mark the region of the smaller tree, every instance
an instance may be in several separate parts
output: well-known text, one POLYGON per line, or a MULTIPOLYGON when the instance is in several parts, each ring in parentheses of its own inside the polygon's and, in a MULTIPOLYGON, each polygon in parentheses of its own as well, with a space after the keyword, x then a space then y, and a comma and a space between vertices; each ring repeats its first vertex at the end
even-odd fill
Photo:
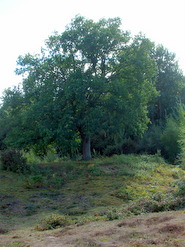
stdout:
POLYGON ((154 58, 156 62, 158 70, 158 72, 156 76, 156 89, 158 90, 159 94, 155 101, 150 105, 150 118, 151 118, 153 122, 157 122, 164 121, 167 116, 174 113, 174 111, 178 108, 178 104, 182 102, 182 91, 185 87, 183 74, 180 70, 177 62, 174 53, 171 53, 161 45, 156 47, 153 54, 154 54, 154 58))
POLYGON ((179 137, 178 141, 178 145, 180 149, 180 151, 177 157, 177 161, 179 161, 181 166, 184 168, 185 168, 185 112, 184 105, 181 105, 179 109, 179 119, 178 124, 179 122, 180 130, 178 136, 179 137))
POLYGON ((179 154, 182 158, 184 154, 184 150, 185 130, 185 113, 183 105, 179 105, 179 106, 175 113, 170 116, 167 117, 165 125, 164 130, 161 137, 162 147, 162 153, 166 159, 173 163, 179 159, 179 154))
POLYGON ((161 137, 162 145, 162 155, 171 162, 173 163, 176 159, 178 155, 180 152, 180 143, 179 145, 180 137, 180 128, 179 124, 175 118, 171 116, 171 117, 168 118, 166 122, 165 128, 161 137))

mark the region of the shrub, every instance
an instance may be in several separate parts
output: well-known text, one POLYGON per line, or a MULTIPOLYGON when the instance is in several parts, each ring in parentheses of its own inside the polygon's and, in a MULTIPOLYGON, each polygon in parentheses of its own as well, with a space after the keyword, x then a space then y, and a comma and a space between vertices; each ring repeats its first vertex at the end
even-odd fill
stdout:
POLYGON ((135 201, 133 201, 126 206, 127 211, 131 213, 132 214, 139 215, 137 214, 148 213, 159 212, 172 210, 176 210, 182 208, 184 208, 184 200, 177 196, 177 197, 172 196, 174 195, 165 195, 167 196, 163 198, 162 199, 160 195, 159 198, 154 198, 156 197, 150 198, 145 198, 135 201))
POLYGON ((158 150, 161 150, 162 148, 161 138, 162 132, 162 126, 160 125, 156 125, 154 124, 150 126, 147 131, 143 134, 142 138, 138 140, 136 150, 139 153, 143 153, 154 154, 158 152, 158 150))
POLYGON ((8 230, 0 227, 0 234, 5 234, 9 231, 8 230))
POLYGON ((180 152, 180 147, 179 143, 180 137, 181 129, 178 122, 175 118, 171 117, 167 119, 166 125, 163 133, 161 137, 162 145, 163 145, 162 152, 162 153, 166 159, 167 158, 170 162, 174 162, 180 152))
POLYGON ((7 150, 1 153, 1 157, 2 169, 5 170, 20 173, 25 173, 25 172, 29 171, 29 165, 28 167, 26 158, 23 157, 20 151, 13 149, 9 150, 7 150))
POLYGON ((71 224, 72 223, 70 219, 67 216, 63 215, 52 214, 48 216, 41 220, 40 224, 38 225, 37 225, 36 229, 40 231, 55 229, 60 227, 64 227, 71 224))
POLYGON ((185 195, 185 179, 180 180, 177 184, 178 186, 178 188, 177 195, 180 196, 184 197, 185 195))
POLYGON ((113 208, 114 209, 108 210, 108 211, 106 215, 108 221, 111 221, 119 219, 120 215, 118 211, 117 210, 113 208))
POLYGON ((29 151, 27 151, 23 152, 23 156, 26 158, 28 163, 32 164, 33 163, 34 164, 41 163, 42 159, 42 157, 41 156, 37 156, 32 149, 29 151))
POLYGON ((143 199, 142 199, 138 201, 135 201, 129 204, 127 210, 131 213, 137 215, 144 213, 154 212, 158 212, 166 210, 165 209, 165 205, 162 204, 164 203, 160 203, 156 201, 151 199, 145 199, 147 198, 143 199))
POLYGON ((87 171, 86 175, 99 176, 103 175, 103 172, 100 168, 100 166, 94 164, 90 164, 87 166, 87 170, 86 173, 87 171))

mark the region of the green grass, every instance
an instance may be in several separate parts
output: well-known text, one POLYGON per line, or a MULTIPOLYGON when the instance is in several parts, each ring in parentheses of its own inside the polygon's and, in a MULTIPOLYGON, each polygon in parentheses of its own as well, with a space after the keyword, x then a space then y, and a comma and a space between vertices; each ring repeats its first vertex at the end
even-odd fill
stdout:
POLYGON ((184 201, 177 197, 178 187, 178 182, 185 178, 185 172, 179 168, 166 164, 162 158, 156 155, 151 156, 147 155, 116 155, 109 158, 101 158, 86 162, 80 161, 62 161, 53 163, 41 163, 32 167, 31 174, 24 175, 0 170, 0 228, 9 229, 28 227, 34 227, 42 218, 51 214, 68 215, 74 222, 82 224, 84 222, 100 220, 111 220, 123 218, 131 214, 139 214, 145 212, 153 212, 171 209, 175 209, 184 205, 184 201))

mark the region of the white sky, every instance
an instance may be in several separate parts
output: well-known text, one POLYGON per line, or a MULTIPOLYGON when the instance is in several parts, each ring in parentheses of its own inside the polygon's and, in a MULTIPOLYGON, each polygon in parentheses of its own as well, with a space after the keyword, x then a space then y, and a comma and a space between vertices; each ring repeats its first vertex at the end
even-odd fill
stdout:
POLYGON ((18 56, 28 53, 39 53, 41 46, 44 46, 44 40, 56 30, 60 32, 64 31, 66 25, 70 23, 71 19, 77 14, 93 19, 97 21, 101 18, 118 17, 122 18, 123 30, 129 30, 133 34, 139 33, 140 31, 157 44, 162 44, 170 51, 176 53, 176 57, 179 62, 180 67, 185 75, 185 0, 110 0, 93 0, 89 1, 85 0, 0 0, 0 97, 4 89, 21 82, 21 77, 15 75, 14 71, 16 67, 16 61, 18 56))

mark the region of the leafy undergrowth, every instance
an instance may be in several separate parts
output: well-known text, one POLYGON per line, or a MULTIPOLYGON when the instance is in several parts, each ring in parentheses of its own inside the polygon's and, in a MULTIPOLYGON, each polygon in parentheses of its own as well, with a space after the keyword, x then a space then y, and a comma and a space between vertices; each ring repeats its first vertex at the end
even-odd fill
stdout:
MULTIPOLYGON (((18 239, 11 239, 12 235, 23 233, 42 237, 44 233, 43 230, 58 228, 62 229, 55 230, 63 233, 76 229, 84 229, 83 225, 90 227, 90 228, 98 224, 106 228, 111 225, 113 220, 122 220, 120 224, 124 224, 125 220, 129 217, 146 213, 174 210, 178 210, 185 207, 185 201, 184 197, 185 193, 185 173, 182 169, 166 164, 162 158, 158 156, 136 155, 122 155, 109 158, 96 159, 90 162, 80 162, 65 161, 58 163, 44 163, 33 167, 32 165, 30 174, 18 174, 5 171, 0 171, 0 233, 3 237, 0 246, 34 246, 34 241, 31 245, 27 245, 18 239)), ((164 245, 165 241, 159 242, 153 237, 153 244, 148 242, 149 240, 138 242, 141 234, 136 231, 135 235, 131 236, 132 231, 129 225, 128 235, 123 234, 123 238, 130 239, 134 241, 127 246, 185 246, 179 245, 175 242, 176 245, 164 245)), ((124 246, 122 245, 105 245, 113 240, 108 240, 110 236, 106 235, 101 237, 96 238, 90 242, 84 237, 80 238, 70 245, 61 245, 64 246, 124 246)), ((164 224, 164 229, 155 234, 169 235, 165 228, 169 226, 164 224)), ((168 229, 175 228, 176 223, 172 222, 168 229)), ((36 246, 62 246, 56 244, 52 245, 35 245, 36 246)), ((125 227, 122 226, 115 226, 119 231, 125 227)), ((147 228, 144 223, 143 228, 147 228)), ((121 242, 125 243, 122 239, 121 242)))

